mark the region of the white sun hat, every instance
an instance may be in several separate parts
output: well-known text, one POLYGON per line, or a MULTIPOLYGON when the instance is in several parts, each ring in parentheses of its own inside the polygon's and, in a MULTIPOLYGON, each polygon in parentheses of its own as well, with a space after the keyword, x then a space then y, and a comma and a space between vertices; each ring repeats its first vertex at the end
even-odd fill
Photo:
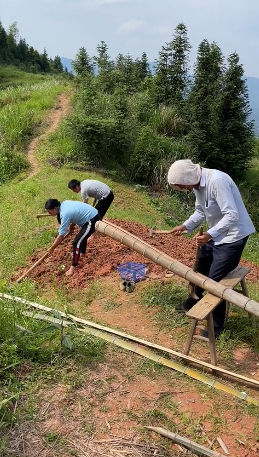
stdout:
POLYGON ((190 159, 186 159, 180 160, 174 162, 171 166, 168 172, 168 183, 172 185, 195 185, 199 183, 201 176, 201 168, 199 164, 194 164, 190 159))

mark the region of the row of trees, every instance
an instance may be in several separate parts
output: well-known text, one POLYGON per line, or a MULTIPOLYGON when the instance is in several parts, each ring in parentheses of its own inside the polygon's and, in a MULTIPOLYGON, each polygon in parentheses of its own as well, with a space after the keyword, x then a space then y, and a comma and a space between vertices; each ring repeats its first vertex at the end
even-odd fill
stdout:
POLYGON ((68 70, 64 70, 61 62, 61 58, 57 56, 53 59, 49 58, 45 48, 42 54, 26 43, 25 39, 20 37, 16 22, 10 25, 9 29, 6 32, 0 20, 0 63, 17 66, 26 71, 37 73, 62 73, 68 70))
POLYGON ((97 55, 90 58, 85 47, 80 48, 73 62, 73 68, 77 75, 78 90, 76 104, 77 110, 70 120, 72 136, 76 138, 80 152, 84 151, 84 160, 106 162, 112 160, 123 165, 126 158, 128 171, 137 181, 150 185, 155 179, 154 174, 176 158, 190 157, 212 168, 218 168, 230 174, 235 179, 241 180, 252 156, 254 134, 244 73, 238 54, 234 52, 226 60, 216 42, 210 43, 205 39, 199 46, 194 69, 190 68, 189 61, 191 46, 188 38, 186 26, 182 23, 176 27, 171 41, 163 46, 151 71, 145 52, 139 60, 119 54, 115 60, 110 59, 106 43, 102 42, 97 46, 97 55), (90 137, 95 146, 91 147, 90 137))

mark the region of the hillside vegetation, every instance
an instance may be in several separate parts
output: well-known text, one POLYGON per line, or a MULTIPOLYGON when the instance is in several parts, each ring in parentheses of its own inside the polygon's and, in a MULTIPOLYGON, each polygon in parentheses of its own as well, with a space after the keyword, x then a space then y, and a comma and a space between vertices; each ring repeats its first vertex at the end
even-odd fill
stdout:
MULTIPOLYGON (((128 454, 120 448, 123 455, 133 455, 132 445, 138 446, 135 455, 168 457, 172 455, 189 455, 165 442, 160 441, 143 428, 147 425, 162 426, 219 451, 215 437, 222 435, 233 455, 244 455, 244 449, 253 457, 258 454, 258 407, 231 396, 230 391, 219 392, 180 373, 168 370, 157 363, 116 347, 100 338, 77 330, 72 320, 67 328, 60 311, 73 314, 181 350, 189 330, 189 322, 185 316, 175 316, 174 307, 187 294, 186 284, 164 276, 140 283, 131 295, 119 290, 118 272, 95 280, 84 279, 84 288, 80 290, 72 280, 68 284, 54 252, 47 260, 56 267, 38 280, 29 278, 17 284, 15 280, 25 265, 29 266, 47 250, 56 235, 58 225, 55 218, 36 219, 36 214, 42 213, 46 199, 80 199, 66 187, 70 179, 97 178, 111 186, 116 196, 107 217, 137 222, 148 233, 148 227, 169 228, 181 221, 193 208, 193 195, 174 195, 166 187, 166 176, 168 168, 174 160, 187 157, 228 172, 238 181, 254 221, 259 223, 257 205, 258 189, 254 170, 258 160, 258 147, 249 118, 249 106, 242 66, 235 52, 225 59, 216 43, 201 42, 198 52, 193 86, 188 79, 188 63, 190 46, 185 25, 179 24, 170 43, 166 44, 160 52, 155 75, 151 75, 145 53, 138 59, 120 55, 114 62, 109 58, 107 45, 102 42, 97 48, 97 57, 90 59, 85 48, 80 49, 73 64, 77 74, 73 81, 37 75, 2 70, 13 85, 0 91, 0 192, 1 204, 0 233, 0 291, 51 307, 50 321, 45 321, 32 310, 14 301, 1 298, 0 315, 0 453, 5 457, 25 455, 31 457, 41 453, 48 457, 90 455, 89 447, 95 438, 112 442, 110 436, 126 437, 131 446, 128 454), (55 109, 60 93, 70 104, 70 112, 50 135, 41 136, 48 128, 50 109, 55 109), (29 180, 28 146, 33 138, 40 139, 34 156, 39 166, 37 172, 29 180), (24 84, 14 86, 14 80, 21 76, 24 84)), ((220 363, 227 369, 257 376, 258 328, 252 328, 247 314, 235 309, 217 343, 220 363)), ((244 257, 258 264, 259 252, 258 235, 249 238, 244 257)), ((251 298, 258 300, 259 293, 257 283, 249 283, 251 298)), ((208 357, 202 341, 195 344, 196 355, 208 357)), ((242 383, 239 388, 256 398, 257 390, 242 383)), ((227 387, 237 388, 235 380, 223 379, 227 387)), ((103 443, 99 455, 109 455, 103 443)), ((94 240, 89 249, 96 258, 94 240)), ((71 259, 68 245, 65 260, 71 259)), ((61 245, 60 258, 65 254, 61 245)))

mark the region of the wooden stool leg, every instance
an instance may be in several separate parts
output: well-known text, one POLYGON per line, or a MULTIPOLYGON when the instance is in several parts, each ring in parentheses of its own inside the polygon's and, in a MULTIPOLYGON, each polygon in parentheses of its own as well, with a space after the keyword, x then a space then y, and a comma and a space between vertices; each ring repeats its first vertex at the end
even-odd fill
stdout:
POLYGON ((198 321, 194 319, 192 319, 191 327, 189 333, 186 343, 184 351, 184 354, 187 355, 189 354, 195 331, 196 327, 198 321))
POLYGON ((230 306, 230 302, 226 301, 226 309, 225 316, 225 320, 227 320, 229 316, 230 306))
POLYGON ((210 354, 211 358, 211 362, 213 365, 217 365, 217 359, 215 343, 214 325, 212 313, 210 313, 207 319, 207 325, 209 341, 210 354))
MULTIPOLYGON (((248 289, 246 283, 245 278, 243 278, 240 282, 243 295, 247 297, 249 297, 248 289)), ((255 317, 253 314, 249 313, 248 314, 251 321, 252 328, 256 328, 256 324, 255 317)))

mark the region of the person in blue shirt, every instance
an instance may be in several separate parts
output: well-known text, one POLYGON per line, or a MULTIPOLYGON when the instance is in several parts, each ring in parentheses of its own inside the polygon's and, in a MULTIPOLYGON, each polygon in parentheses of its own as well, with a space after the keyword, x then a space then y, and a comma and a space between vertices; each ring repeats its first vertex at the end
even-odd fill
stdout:
POLYGON ((54 217, 56 216, 60 224, 59 233, 49 250, 50 254, 53 252, 56 247, 60 244, 67 232, 74 230, 75 224, 81 228, 79 232, 75 237, 73 243, 73 251, 72 264, 70 268, 66 273, 67 277, 74 274, 80 258, 80 254, 85 254, 86 252, 88 238, 92 235, 95 230, 95 225, 98 220, 100 220, 100 216, 97 210, 90 205, 82 202, 67 200, 61 203, 56 199, 49 199, 45 204, 45 208, 50 215, 54 217))
MULTIPOLYGON (((183 224, 176 227, 172 230, 173 235, 180 235, 185 232, 191 233, 200 225, 206 221, 208 229, 201 235, 195 235, 196 244, 200 249, 197 271, 218 282, 237 267, 248 238, 255 230, 254 226, 244 204, 238 188, 229 175, 219 170, 206 168, 193 163, 190 159, 174 161, 168 172, 168 183, 173 189, 182 191, 193 190, 196 198, 195 211, 183 224)), ((225 318, 226 302, 222 301, 220 305, 213 311, 213 316, 215 336, 219 336, 223 328, 225 318)), ((176 311, 187 311, 194 306, 197 300, 190 295, 185 301, 176 306, 176 311)), ((204 292, 202 288, 195 286, 195 293, 200 299, 204 292)), ((205 331, 203 336, 207 336, 205 331)))

